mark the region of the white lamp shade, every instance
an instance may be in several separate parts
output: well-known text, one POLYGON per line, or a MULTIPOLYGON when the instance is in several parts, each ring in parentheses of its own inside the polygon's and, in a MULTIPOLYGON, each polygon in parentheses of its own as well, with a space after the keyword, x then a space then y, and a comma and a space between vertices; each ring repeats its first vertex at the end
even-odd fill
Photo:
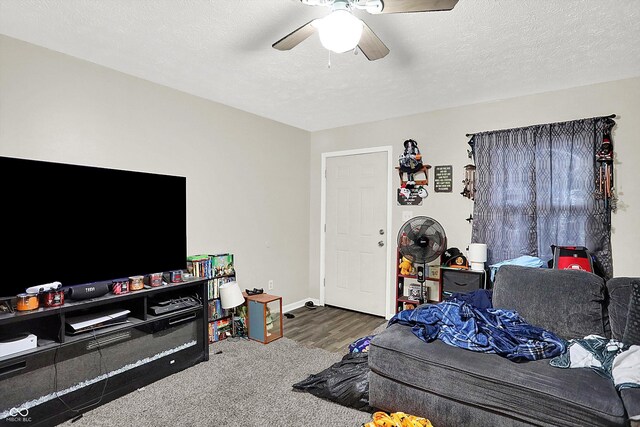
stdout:
POLYGON ((230 309, 241 305, 245 302, 245 298, 243 297, 242 292, 237 282, 233 281, 220 285, 219 292, 220 293, 221 305, 223 309, 230 309))
POLYGON ((470 243, 468 251, 468 258, 470 262, 475 263, 483 263, 487 261, 487 245, 480 243, 470 243))
POLYGON ((363 27, 362 21, 346 10, 337 10, 323 18, 313 21, 312 25, 318 29, 320 41, 325 48, 336 53, 343 53, 354 49, 358 44, 362 35, 363 27))

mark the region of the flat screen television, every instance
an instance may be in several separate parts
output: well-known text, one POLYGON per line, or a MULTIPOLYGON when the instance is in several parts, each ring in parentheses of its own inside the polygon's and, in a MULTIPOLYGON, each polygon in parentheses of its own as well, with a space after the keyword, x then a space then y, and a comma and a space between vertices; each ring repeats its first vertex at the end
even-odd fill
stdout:
POLYGON ((186 178, 174 176, 20 159, 0 157, 0 190, 2 205, 0 244, 2 248, 0 259, 0 297, 14 296, 31 286, 57 281, 66 286, 111 280, 124 277, 182 269, 186 268, 186 178))

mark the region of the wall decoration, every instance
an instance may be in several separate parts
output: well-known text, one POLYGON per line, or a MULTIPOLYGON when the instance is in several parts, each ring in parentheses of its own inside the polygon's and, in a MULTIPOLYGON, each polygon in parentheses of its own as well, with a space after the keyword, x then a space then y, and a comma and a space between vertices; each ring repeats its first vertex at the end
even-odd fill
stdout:
POLYGON ((401 172, 407 173, 408 177, 407 181, 410 183, 414 183, 414 174, 422 169, 423 166, 422 157, 416 141, 412 139, 404 140, 404 152, 399 158, 399 168, 401 172))
POLYGON ((617 199, 615 193, 613 178, 613 165, 614 153, 610 131, 606 131, 603 136, 603 140, 599 148, 596 153, 597 172, 596 173, 596 191, 595 193, 597 200, 604 200, 605 210, 608 214, 607 219, 610 225, 610 211, 616 212, 617 199))
POLYGON ((398 205, 420 206, 425 198, 429 195, 425 186, 416 186, 412 188, 403 187, 398 189, 397 199, 398 205))
POLYGON ((469 164, 465 166, 465 178, 462 182, 464 183, 464 188, 461 194, 464 197, 474 200, 475 198, 476 187, 475 186, 475 173, 476 169, 475 165, 469 164))
POLYGON ((398 172, 402 188, 406 187, 411 188, 414 186, 424 186, 428 185, 428 170, 431 166, 423 163, 423 159, 416 141, 411 139, 404 141, 404 152, 399 158, 399 166, 395 167, 398 172), (424 179, 419 179, 423 176, 424 174, 424 179))
POLYGON ((453 168, 450 164, 445 166, 435 166, 434 171, 434 188, 435 192, 445 192, 447 193, 452 192, 453 182, 453 168))

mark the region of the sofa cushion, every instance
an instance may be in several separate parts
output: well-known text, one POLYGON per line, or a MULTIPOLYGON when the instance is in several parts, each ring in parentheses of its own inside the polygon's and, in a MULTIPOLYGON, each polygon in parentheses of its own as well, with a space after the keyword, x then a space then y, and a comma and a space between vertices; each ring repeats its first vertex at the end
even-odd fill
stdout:
POLYGON ((632 345, 640 345, 640 282, 636 281, 632 282, 631 297, 629 302, 626 326, 622 341, 632 345))
POLYGON ((450 346, 438 340, 427 344, 413 335, 410 327, 394 324, 372 340, 369 355, 369 364, 372 371, 380 375, 419 389, 533 424, 566 426, 587 425, 625 425, 625 410, 611 380, 602 377, 588 369, 563 369, 551 367, 547 359, 517 364, 494 354, 478 353, 450 346))
POLYGON ((640 421, 640 388, 627 388, 620 391, 621 397, 627 411, 627 416, 631 419, 635 421, 640 421))
POLYGON ((532 427, 530 423, 478 407, 465 404, 464 399, 452 400, 427 391, 410 386, 379 375, 374 372, 369 373, 369 386, 370 390, 369 397, 370 406, 386 412, 403 412, 428 418, 435 427, 444 427, 474 426, 481 427, 532 427))
POLYGON ((547 329, 566 339, 581 338, 593 334, 610 337, 610 329, 605 301, 606 289, 604 280, 595 274, 579 271, 544 269, 508 265, 500 268, 496 276, 493 294, 493 303, 495 308, 516 310, 527 322, 547 329))
POLYGON ((610 319, 612 338, 622 341, 626 326, 629 307, 629 303, 631 296, 632 282, 640 280, 639 278, 619 277, 608 280, 606 285, 609 298, 609 303, 608 310, 610 319))

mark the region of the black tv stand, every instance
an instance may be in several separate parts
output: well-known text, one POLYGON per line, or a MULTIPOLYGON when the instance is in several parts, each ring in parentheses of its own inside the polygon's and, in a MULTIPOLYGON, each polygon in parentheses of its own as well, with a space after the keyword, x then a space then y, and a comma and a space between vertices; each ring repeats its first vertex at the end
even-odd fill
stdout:
POLYGON ((93 300, 67 302, 59 308, 42 308, 29 312, 0 313, 0 335, 17 335, 26 331, 39 337, 37 348, 0 358, 0 425, 11 424, 22 415, 10 409, 28 410, 29 426, 55 425, 77 416, 78 412, 84 412, 174 373, 209 359, 209 354, 206 303, 155 316, 148 313, 148 308, 160 301, 191 296, 200 301, 207 301, 207 279, 199 279, 117 295, 110 294, 93 300), (126 322, 71 335, 65 331, 66 318, 89 315, 116 309, 130 311, 126 322))

